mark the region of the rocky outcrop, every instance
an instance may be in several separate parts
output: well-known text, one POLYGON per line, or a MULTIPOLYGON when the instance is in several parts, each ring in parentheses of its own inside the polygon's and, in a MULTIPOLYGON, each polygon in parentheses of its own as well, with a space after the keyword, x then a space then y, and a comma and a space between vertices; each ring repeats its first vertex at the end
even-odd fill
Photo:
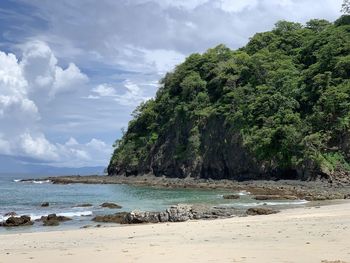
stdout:
POLYGON ((224 218, 231 217, 238 214, 237 210, 232 208, 216 207, 211 207, 203 205, 175 205, 177 206, 172 206, 164 211, 158 212, 141 211, 123 212, 110 215, 97 216, 91 220, 98 222, 112 223, 127 224, 155 223, 169 222, 182 222, 190 220, 201 219, 209 219, 224 218))
POLYGON ((58 216, 55 214, 48 214, 50 215, 41 217, 41 221, 42 221, 44 226, 58 226, 60 223, 61 222, 69 221, 73 219, 63 216, 58 216))
POLYGON ((45 202, 41 204, 41 207, 49 207, 49 202, 45 202))
POLYGON ((223 199, 238 199, 241 197, 239 195, 235 194, 230 194, 228 195, 223 195, 223 199))
POLYGON ((269 208, 261 207, 258 207, 254 208, 249 208, 246 212, 247 215, 253 215, 251 216, 262 215, 266 215, 275 214, 279 212, 280 211, 269 208))
POLYGON ((253 197, 256 200, 262 201, 269 200, 298 200, 298 198, 297 196, 287 195, 257 195, 253 197))
POLYGON ((18 217, 12 216, 10 217, 4 222, 1 224, 0 222, 0 226, 8 227, 12 227, 25 226, 33 225, 34 222, 30 220, 32 219, 28 216, 23 215, 23 216, 18 217))
POLYGON ((106 202, 100 205, 102 206, 100 207, 114 209, 119 209, 123 207, 119 205, 114 203, 108 203, 106 202))

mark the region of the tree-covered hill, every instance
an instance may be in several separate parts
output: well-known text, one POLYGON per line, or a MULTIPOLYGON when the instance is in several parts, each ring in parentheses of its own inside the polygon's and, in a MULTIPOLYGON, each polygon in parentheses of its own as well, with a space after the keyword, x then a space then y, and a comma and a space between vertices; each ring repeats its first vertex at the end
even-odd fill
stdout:
POLYGON ((160 81, 162 85, 155 98, 140 105, 134 112, 133 118, 121 139, 116 141, 115 148, 108 170, 110 175, 133 175, 151 173, 157 176, 178 177, 224 178, 237 179, 314 178, 318 176, 349 176, 350 162, 350 16, 343 16, 333 23, 323 20, 311 20, 305 25, 284 21, 278 22, 272 31, 256 34, 245 47, 238 50, 231 50, 222 44, 202 54, 193 54, 160 81))

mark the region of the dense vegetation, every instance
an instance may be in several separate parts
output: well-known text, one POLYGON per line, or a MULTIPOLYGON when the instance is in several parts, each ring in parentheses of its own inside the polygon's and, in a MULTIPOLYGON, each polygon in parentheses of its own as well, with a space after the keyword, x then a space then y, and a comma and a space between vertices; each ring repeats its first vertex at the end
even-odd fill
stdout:
POLYGON ((350 167, 350 16, 344 15, 333 23, 323 20, 311 20, 304 26, 298 23, 283 21, 278 22, 272 31, 256 34, 245 47, 233 51, 222 44, 202 54, 193 54, 160 81, 162 85, 155 98, 140 105, 134 112, 133 118, 121 140, 116 141, 115 150, 108 169, 110 174, 130 174, 153 173, 158 176, 184 177, 189 176, 201 177, 246 179, 253 178, 308 178, 319 175, 330 176, 340 174, 347 175, 350 167))

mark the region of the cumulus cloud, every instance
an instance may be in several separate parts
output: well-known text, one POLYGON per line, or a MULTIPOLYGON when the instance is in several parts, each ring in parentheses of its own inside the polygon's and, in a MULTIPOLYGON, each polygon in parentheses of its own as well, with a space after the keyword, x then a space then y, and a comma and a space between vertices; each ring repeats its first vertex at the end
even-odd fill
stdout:
POLYGON ((39 41, 27 43, 22 46, 23 50, 22 59, 19 61, 14 54, 7 54, 0 51, 0 121, 1 125, 0 136, 0 154, 29 157, 44 162, 49 162, 57 166, 69 166, 73 167, 87 165, 105 165, 106 158, 111 151, 111 147, 109 147, 102 141, 94 139, 86 143, 79 143, 74 138, 70 138, 65 144, 54 143, 49 141, 40 127, 42 99, 48 97, 51 102, 58 94, 66 92, 73 92, 78 89, 88 81, 88 77, 73 63, 69 63, 68 67, 64 69, 58 66, 58 62, 52 51, 47 44, 39 41))

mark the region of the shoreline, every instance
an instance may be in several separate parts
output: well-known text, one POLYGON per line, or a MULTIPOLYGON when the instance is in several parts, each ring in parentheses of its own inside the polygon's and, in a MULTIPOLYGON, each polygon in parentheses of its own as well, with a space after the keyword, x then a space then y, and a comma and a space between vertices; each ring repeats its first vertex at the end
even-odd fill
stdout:
POLYGON ((293 196, 310 201, 320 201, 342 199, 350 199, 350 184, 338 182, 333 183, 322 181, 281 180, 277 181, 256 180, 240 182, 226 179, 220 180, 205 179, 185 178, 184 179, 176 178, 156 177, 152 175, 132 176, 127 177, 123 176, 95 176, 68 176, 46 177, 39 180, 49 180, 55 184, 124 184, 136 186, 146 186, 160 188, 177 188, 200 189, 217 189, 237 191, 247 191, 255 195, 270 195, 293 196))
POLYGON ((283 210, 278 214, 259 216, 239 217, 224 219, 192 221, 177 223, 146 224, 129 226, 107 227, 34 233, 12 234, 7 234, 0 241, 0 262, 63 262, 95 262, 103 258, 103 262, 168 262, 244 262, 256 262, 263 263, 267 262, 324 263, 350 263, 350 201, 345 201, 341 204, 332 204, 328 206, 296 208, 283 210))

